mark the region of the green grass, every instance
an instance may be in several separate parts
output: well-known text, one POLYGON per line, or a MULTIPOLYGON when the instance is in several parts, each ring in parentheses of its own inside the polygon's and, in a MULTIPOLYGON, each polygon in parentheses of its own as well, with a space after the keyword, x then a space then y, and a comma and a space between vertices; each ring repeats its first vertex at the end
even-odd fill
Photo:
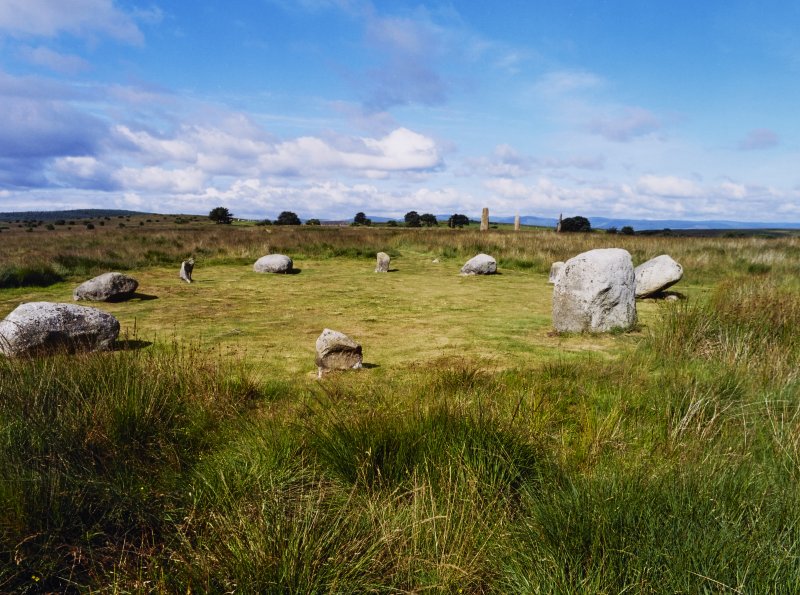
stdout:
MULTIPOLYGON (((163 253, 132 262, 142 296, 118 304, 93 304, 120 317, 131 350, 82 356, 0 361, 0 592, 222 592, 683 593, 792 593, 800 590, 800 333, 800 294, 796 274, 800 256, 797 240, 610 238, 629 248, 637 261, 675 248, 688 276, 674 288, 688 297, 678 303, 639 302, 641 328, 633 333, 561 336, 550 333, 549 262, 609 240, 602 234, 566 238, 540 232, 472 232, 436 230, 320 230, 210 229, 197 226, 193 233, 153 231, 149 249, 163 253), (363 344, 367 369, 314 379, 313 342, 325 326, 345 331, 363 344), (268 250, 289 252, 302 272, 285 277, 252 273, 253 256, 268 250), (464 255, 495 250, 502 274, 492 278, 459 277, 464 255), (165 259, 190 246, 209 251, 196 267, 194 285, 183 284, 165 259), (392 253, 394 273, 375 275, 372 249, 392 253)), ((78 277, 43 288, 17 287, 0 290, 0 315, 31 299, 69 301, 78 277)), ((99 243, 96 247, 73 246, 77 264, 125 255, 124 245, 99 243)))

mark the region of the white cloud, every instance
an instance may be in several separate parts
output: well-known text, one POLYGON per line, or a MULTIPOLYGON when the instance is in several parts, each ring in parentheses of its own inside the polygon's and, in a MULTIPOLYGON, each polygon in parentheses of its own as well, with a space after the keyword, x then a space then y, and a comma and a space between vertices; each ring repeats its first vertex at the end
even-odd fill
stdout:
POLYGON ((541 77, 534 87, 541 95, 552 98, 581 91, 598 88, 604 84, 603 79, 597 75, 587 71, 562 70, 550 72, 541 77))
POLYGON ((207 177, 202 171, 194 167, 178 169, 166 169, 159 167, 152 167, 138 168, 124 167, 114 173, 113 177, 119 184, 121 188, 129 190, 153 192, 166 192, 180 194, 196 193, 204 190, 207 177))
POLYGON ((66 74, 75 74, 89 69, 90 65, 87 61, 77 55, 59 53, 45 47, 26 47, 21 48, 19 52, 22 58, 28 62, 39 66, 43 66, 55 72, 66 74))
POLYGON ((738 143, 738 148, 745 151, 769 149, 778 146, 780 142, 779 136, 772 130, 760 128, 749 131, 746 137, 738 143))
POLYGON ((114 6, 112 0, 3 0, 0 4, 0 30, 18 36, 53 37, 63 33, 81 36, 88 36, 100 33, 127 43, 138 44, 143 43, 143 36, 132 17, 114 6))
POLYGON ((660 129, 662 124, 659 118, 648 110, 638 107, 627 107, 618 115, 598 118, 589 123, 588 128, 591 133, 599 135, 608 140, 616 142, 628 142, 634 139, 654 132, 660 129))
POLYGON ((643 175, 639 178, 636 185, 636 190, 642 194, 669 197, 678 197, 682 198, 695 197, 703 194, 703 190, 693 181, 688 179, 672 176, 643 175))

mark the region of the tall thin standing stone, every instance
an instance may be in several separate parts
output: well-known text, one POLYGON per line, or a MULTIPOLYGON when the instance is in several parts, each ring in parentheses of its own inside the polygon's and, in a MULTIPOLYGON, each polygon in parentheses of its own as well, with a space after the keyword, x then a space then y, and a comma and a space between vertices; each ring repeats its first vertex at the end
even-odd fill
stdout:
POLYGON ((482 210, 481 222, 480 227, 480 231, 487 231, 489 228, 489 211, 488 207, 484 207, 482 210))
POLYGON ((556 232, 559 233, 561 232, 562 224, 562 220, 563 214, 560 214, 556 229, 556 232))
POLYGON ((520 229, 520 217, 518 213, 515 217, 514 222, 514 231, 519 231, 520 229))
POLYGON ((194 264, 194 260, 195 259, 191 258, 182 262, 179 275, 181 279, 188 283, 192 283, 192 275, 194 264))

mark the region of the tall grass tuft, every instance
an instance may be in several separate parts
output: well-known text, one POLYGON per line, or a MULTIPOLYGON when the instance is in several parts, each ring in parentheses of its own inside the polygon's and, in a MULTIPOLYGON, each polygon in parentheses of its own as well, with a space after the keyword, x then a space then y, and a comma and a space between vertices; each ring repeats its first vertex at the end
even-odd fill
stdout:
POLYGON ((0 584, 4 590, 30 583, 31 576, 38 576, 47 589, 60 590, 109 563, 105 556, 118 556, 122 550, 150 553, 170 530, 167 517, 173 506, 177 479, 211 445, 214 429, 224 420, 233 416, 259 393, 249 381, 230 382, 225 379, 239 373, 235 366, 218 364, 195 350, 164 348, 152 350, 0 361, 0 552, 0 584))

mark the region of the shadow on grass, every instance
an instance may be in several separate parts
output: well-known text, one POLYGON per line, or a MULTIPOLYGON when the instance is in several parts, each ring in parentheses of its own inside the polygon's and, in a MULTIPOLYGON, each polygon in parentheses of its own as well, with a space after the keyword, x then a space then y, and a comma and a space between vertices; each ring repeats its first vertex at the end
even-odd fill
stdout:
POLYGON ((371 363, 362 363, 362 368, 366 369, 370 369, 379 368, 380 366, 379 364, 371 363))
POLYGON ((135 339, 125 339, 121 340, 117 340, 114 345, 113 350, 116 351, 129 351, 142 349, 153 345, 154 342, 135 339))
POLYGON ((104 301, 112 303, 117 303, 135 300, 144 301, 148 301, 158 299, 158 296, 136 292, 133 293, 112 297, 104 301))

